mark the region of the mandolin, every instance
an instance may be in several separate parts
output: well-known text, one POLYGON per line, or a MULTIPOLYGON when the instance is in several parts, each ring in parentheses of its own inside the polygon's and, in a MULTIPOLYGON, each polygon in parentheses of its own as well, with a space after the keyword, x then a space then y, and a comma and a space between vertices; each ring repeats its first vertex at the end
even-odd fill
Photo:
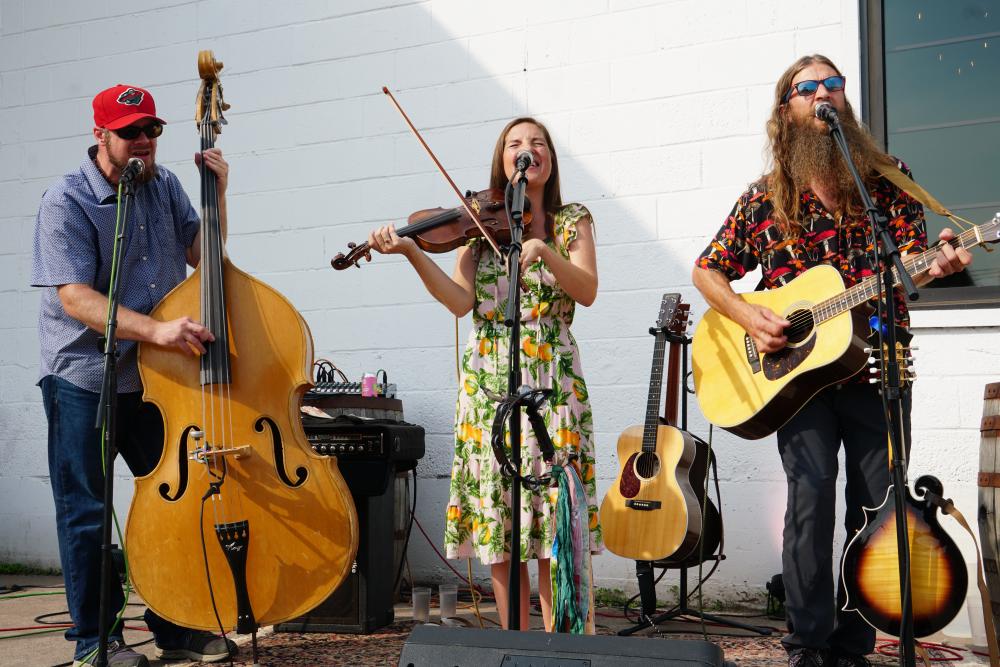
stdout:
MULTIPOLYGON (((683 335, 687 325, 689 305, 681 302, 679 293, 668 293, 663 296, 654 333, 655 339, 645 423, 627 428, 619 438, 617 448, 620 467, 618 476, 601 503, 600 518, 605 544, 612 553, 637 561, 655 561, 665 559, 682 562, 696 554, 702 531, 702 505, 707 461, 699 461, 699 447, 693 435, 670 424, 663 424, 658 414, 662 394, 664 359, 668 335, 683 335)), ((676 363, 680 345, 671 341, 671 380, 668 380, 667 421, 676 421, 677 389, 676 363)), ((711 555, 718 546, 717 537, 709 552, 706 545, 705 555, 711 555)))
MULTIPOLYGON (((783 287, 741 295, 747 302, 765 306, 793 323, 785 332, 789 343, 776 353, 761 354, 752 339, 742 327, 714 309, 708 309, 693 335, 692 354, 696 394, 702 412, 710 422, 743 438, 758 439, 773 433, 791 418, 816 394, 827 386, 847 380, 864 368, 868 357, 868 319, 863 307, 881 290, 881 276, 874 275, 845 290, 842 275, 830 265, 812 267, 783 287)), ((955 247, 970 248, 1000 241, 1000 213, 992 221, 973 227, 948 242, 955 247)), ((939 251, 933 249, 905 257, 903 265, 912 276, 927 269, 939 251)))
MULTIPOLYGON (((925 637, 941 630, 952 620, 965 603, 968 581, 967 569, 959 548, 937 521, 937 504, 931 502, 932 495, 940 498, 943 488, 939 480, 928 474, 919 478, 914 487, 922 498, 918 499, 906 489, 906 510, 911 566, 911 594, 915 637, 925 637)), ((848 543, 842 562, 842 578, 847 595, 844 611, 856 610, 869 625, 886 634, 899 637, 901 613, 895 498, 891 486, 882 504, 875 508, 864 508, 865 524, 848 543)))

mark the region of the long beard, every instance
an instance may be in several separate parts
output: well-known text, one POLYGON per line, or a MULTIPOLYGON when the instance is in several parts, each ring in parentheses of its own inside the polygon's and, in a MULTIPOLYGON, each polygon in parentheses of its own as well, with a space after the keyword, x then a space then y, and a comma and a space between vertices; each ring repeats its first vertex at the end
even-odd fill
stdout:
MULTIPOLYGON (((832 137, 827 130, 815 128, 810 117, 801 122, 794 122, 790 128, 788 169, 796 187, 800 192, 807 189, 813 184, 818 184, 834 193, 839 208, 845 209, 859 202, 855 181, 832 137)), ((878 153, 873 142, 850 113, 841 116, 841 126, 853 161, 861 177, 867 180, 873 173, 878 153)))

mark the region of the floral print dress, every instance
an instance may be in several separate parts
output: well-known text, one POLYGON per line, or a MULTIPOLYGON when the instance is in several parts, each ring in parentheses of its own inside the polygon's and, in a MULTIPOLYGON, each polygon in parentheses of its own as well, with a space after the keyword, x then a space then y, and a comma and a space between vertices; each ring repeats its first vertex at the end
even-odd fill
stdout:
MULTIPOLYGON (((507 394, 508 328, 503 325, 508 289, 505 263, 489 247, 473 241, 478 258, 472 330, 462 358, 462 371, 455 421, 456 440, 445 531, 445 545, 448 558, 465 558, 477 555, 486 566, 509 560, 510 532, 510 480, 502 475, 489 441, 497 404, 483 389, 503 397, 507 394)), ((561 288, 542 260, 535 261, 522 276, 528 292, 521 290, 521 349, 522 383, 534 388, 553 389, 542 415, 556 450, 555 462, 565 464, 574 452, 587 499, 592 554, 603 550, 596 498, 592 413, 582 373, 578 347, 569 329, 574 317, 575 301, 561 288)), ((521 560, 551 558, 555 524, 556 489, 547 487, 533 492, 521 487, 521 560)), ((570 203, 555 213, 552 238, 546 242, 568 260, 570 244, 577 236, 577 222, 591 217, 585 206, 570 203)), ((521 431, 522 474, 539 476, 548 472, 526 414, 522 414, 521 431)))

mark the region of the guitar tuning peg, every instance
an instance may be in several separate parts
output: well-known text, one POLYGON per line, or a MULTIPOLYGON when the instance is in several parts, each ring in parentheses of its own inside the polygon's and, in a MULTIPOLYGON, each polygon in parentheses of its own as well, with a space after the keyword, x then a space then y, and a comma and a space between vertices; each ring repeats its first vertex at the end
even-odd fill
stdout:
POLYGON ((869 371, 870 374, 874 375, 879 373, 880 372, 878 368, 870 368, 869 371))
POLYGON ((870 378, 868 382, 870 384, 877 384, 881 381, 877 378, 870 378))
POLYGON ((866 347, 862 350, 866 353, 870 354, 874 351, 872 347, 866 347))
POLYGON ((905 349, 912 351, 916 351, 920 349, 919 346, 914 345, 907 348, 905 349))

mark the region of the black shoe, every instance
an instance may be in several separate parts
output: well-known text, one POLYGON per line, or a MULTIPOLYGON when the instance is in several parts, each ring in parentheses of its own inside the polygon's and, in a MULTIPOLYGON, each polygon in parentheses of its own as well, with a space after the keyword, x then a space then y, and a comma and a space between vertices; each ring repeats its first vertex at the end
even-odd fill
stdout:
POLYGON ((802 648, 792 650, 789 654, 788 663, 788 667, 824 667, 824 656, 822 652, 814 649, 802 648))
MULTIPOLYGON (((108 643, 107 655, 108 659, 108 667, 149 667, 148 659, 145 656, 134 651, 121 640, 113 640, 108 643)), ((97 651, 96 650, 84 660, 74 660, 73 667, 90 667, 97 663, 97 651)))
POLYGON ((871 663, 865 656, 859 655, 839 655, 835 663, 836 667, 871 667, 871 663))
POLYGON ((157 638, 155 654, 158 659, 175 660, 185 659, 200 662, 218 662, 226 659, 235 654, 237 649, 235 642, 206 631, 189 630, 182 635, 177 642, 162 642, 157 638))

